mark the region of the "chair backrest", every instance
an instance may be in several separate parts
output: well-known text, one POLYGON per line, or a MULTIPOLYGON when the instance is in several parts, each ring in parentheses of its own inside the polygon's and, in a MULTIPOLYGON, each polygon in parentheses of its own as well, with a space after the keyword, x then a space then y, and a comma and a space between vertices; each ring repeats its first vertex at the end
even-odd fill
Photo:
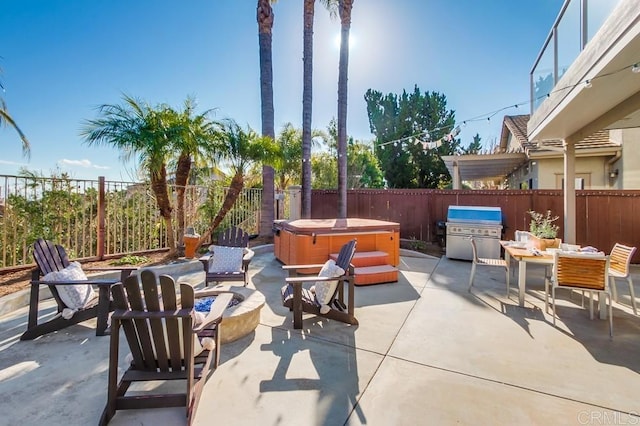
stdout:
POLYGON ((614 271, 625 277, 629 275, 629 266, 632 258, 636 250, 636 247, 632 247, 616 243, 613 248, 610 254, 610 264, 609 269, 614 271))
POLYGON ((351 240, 342 246, 336 261, 336 265, 348 272, 352 260, 356 250, 356 239, 351 240))
POLYGON ((578 288, 582 288, 586 290, 605 290, 608 286, 608 272, 609 258, 603 254, 599 255, 573 254, 558 252, 554 253, 554 281, 557 286, 562 286, 578 288))
POLYGON ((249 234, 240 228, 235 227, 231 227, 223 231, 218 237, 218 245, 222 246, 239 247, 248 247, 249 238, 249 234))
POLYGON ((40 238, 34 243, 33 250, 33 256, 42 276, 43 276, 50 272, 59 271, 69 266, 70 262, 66 253, 66 252, 62 246, 54 244, 53 242, 40 238))
POLYGON ((478 263, 479 259, 478 261, 477 249, 475 241, 473 237, 468 237, 472 250, 472 260, 474 263, 478 263))
POLYGON ((125 310, 126 318, 120 319, 133 359, 133 365, 136 370, 153 371, 174 371, 185 368, 184 359, 193 355, 193 326, 194 290, 189 284, 180 284, 180 297, 176 295, 175 281, 169 276, 165 275, 158 277, 153 271, 142 269, 139 276, 133 275, 127 278, 123 284, 117 284, 112 287, 113 300, 118 314, 125 310))
POLYGON ((526 242, 528 241, 531 234, 527 231, 523 231, 517 230, 514 233, 514 237, 516 242, 526 242))

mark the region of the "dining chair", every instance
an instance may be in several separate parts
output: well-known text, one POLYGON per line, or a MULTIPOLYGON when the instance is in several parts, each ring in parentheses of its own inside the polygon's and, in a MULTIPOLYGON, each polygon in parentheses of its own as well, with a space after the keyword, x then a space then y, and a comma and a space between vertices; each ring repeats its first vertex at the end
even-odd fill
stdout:
POLYGON ((608 271, 610 281, 610 285, 614 300, 618 302, 617 288, 615 278, 622 278, 626 279, 629 285, 629 291, 634 314, 637 315, 637 310, 634 291, 633 282, 630 273, 630 262, 636 250, 636 247, 632 247, 617 243, 616 242, 610 254, 610 263, 608 271))
POLYGON ((473 237, 469 237, 469 241, 471 245, 473 258, 472 259, 472 265, 469 283, 468 291, 471 292, 475 276, 477 266, 499 267, 505 269, 507 292, 507 298, 509 295, 510 290, 509 269, 509 265, 507 261, 503 259, 485 258, 478 257, 477 249, 475 241, 473 237))
POLYGON ((590 318, 593 319, 593 292, 598 293, 600 301, 603 294, 608 300, 608 308, 610 337, 613 333, 612 310, 611 295, 609 287, 608 271, 609 267, 609 257, 602 254, 593 254, 556 252, 554 255, 554 263, 551 294, 552 292, 552 307, 553 323, 556 327, 556 290, 560 288, 590 292, 590 318))

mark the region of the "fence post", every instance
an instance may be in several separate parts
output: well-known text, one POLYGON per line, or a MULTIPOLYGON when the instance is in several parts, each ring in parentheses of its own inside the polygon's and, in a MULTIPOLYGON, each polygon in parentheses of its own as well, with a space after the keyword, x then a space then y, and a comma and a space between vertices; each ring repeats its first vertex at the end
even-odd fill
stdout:
POLYGON ((292 185, 288 187, 289 195, 289 220, 296 220, 301 218, 301 186, 297 185, 292 185))
POLYGON ((98 198, 97 221, 97 254, 99 259, 104 260, 105 250, 105 182, 105 177, 99 175, 98 180, 98 198))

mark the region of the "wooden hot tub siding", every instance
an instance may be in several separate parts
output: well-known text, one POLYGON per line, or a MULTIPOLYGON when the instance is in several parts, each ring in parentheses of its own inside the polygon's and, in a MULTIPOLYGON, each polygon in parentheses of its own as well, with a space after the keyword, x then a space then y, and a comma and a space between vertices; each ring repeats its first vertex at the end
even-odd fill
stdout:
POLYGON ((382 251, 388 253, 388 260, 392 266, 399 266, 399 223, 365 219, 329 220, 325 219, 315 220, 311 219, 277 223, 276 228, 276 234, 274 238, 274 249, 276 258, 286 265, 307 264, 321 264, 327 261, 332 253, 337 253, 344 244, 355 237, 357 241, 356 252, 382 251))

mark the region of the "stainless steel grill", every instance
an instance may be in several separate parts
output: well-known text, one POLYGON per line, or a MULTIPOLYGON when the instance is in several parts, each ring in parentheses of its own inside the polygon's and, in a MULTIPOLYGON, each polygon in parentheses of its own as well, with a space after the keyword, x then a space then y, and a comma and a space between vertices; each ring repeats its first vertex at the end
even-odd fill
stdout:
POLYGON ((479 257, 494 258, 500 258, 500 246, 499 242, 502 232, 502 216, 500 207, 456 206, 449 206, 446 227, 446 256, 453 259, 472 260, 472 249, 467 237, 473 236, 475 239, 479 257))

